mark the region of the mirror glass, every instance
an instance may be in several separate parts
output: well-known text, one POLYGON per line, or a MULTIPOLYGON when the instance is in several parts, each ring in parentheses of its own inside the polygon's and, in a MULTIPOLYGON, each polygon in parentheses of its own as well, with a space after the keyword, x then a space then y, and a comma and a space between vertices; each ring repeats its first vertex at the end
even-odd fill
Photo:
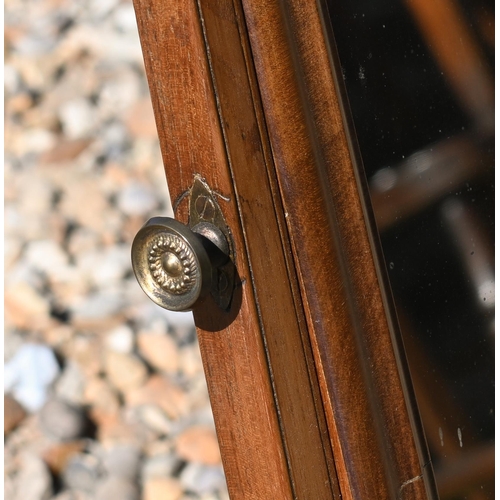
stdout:
POLYGON ((494 498, 494 198, 493 111, 494 1, 417 0, 369 2, 365 0, 328 1, 328 9, 371 197, 414 385, 436 476, 441 499, 494 498))

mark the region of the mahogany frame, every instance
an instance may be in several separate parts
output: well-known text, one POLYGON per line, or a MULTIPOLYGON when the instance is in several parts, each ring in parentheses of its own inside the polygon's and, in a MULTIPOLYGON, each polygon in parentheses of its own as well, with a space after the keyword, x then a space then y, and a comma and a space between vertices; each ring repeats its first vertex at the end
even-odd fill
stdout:
POLYGON ((233 236, 240 282, 229 312, 222 312, 209 299, 194 313, 228 488, 231 499, 417 499, 438 498, 378 241, 365 180, 352 128, 325 6, 322 2, 266 0, 134 0, 138 24, 168 183, 177 218, 187 222, 187 196, 196 173, 220 196, 220 205, 233 236))

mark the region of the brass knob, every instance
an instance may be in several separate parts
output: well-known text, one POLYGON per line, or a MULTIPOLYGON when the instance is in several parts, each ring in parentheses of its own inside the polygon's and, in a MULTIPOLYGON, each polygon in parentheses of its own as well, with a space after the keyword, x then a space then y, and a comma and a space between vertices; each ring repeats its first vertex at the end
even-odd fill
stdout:
POLYGON ((138 232, 132 245, 132 264, 135 275, 144 292, 157 304, 166 309, 177 311, 190 311, 210 292, 217 277, 216 268, 228 260, 228 246, 224 236, 218 228, 204 221, 191 229, 187 226, 171 218, 165 217, 153 217, 138 232))

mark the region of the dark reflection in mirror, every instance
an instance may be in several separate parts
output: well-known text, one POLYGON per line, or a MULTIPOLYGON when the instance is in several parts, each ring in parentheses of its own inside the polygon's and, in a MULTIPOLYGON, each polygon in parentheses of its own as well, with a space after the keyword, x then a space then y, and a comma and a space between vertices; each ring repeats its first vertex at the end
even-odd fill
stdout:
POLYGON ((370 184, 371 196, 428 444, 433 460, 441 499, 487 499, 494 497, 494 267, 493 256, 494 226, 493 113, 494 1, 417 0, 369 2, 365 0, 329 0, 328 7, 365 170, 370 184))

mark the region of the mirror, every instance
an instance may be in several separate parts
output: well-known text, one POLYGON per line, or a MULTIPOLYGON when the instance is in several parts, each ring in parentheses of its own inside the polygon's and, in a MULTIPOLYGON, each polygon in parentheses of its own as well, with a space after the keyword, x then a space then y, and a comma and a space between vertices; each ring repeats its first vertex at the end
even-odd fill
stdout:
POLYGON ((488 499, 494 496, 494 196, 493 113, 494 5, 492 1, 417 0, 373 2, 344 0, 337 2, 329 1, 327 8, 331 21, 357 136, 371 195, 385 259, 421 415, 441 499, 488 499))

